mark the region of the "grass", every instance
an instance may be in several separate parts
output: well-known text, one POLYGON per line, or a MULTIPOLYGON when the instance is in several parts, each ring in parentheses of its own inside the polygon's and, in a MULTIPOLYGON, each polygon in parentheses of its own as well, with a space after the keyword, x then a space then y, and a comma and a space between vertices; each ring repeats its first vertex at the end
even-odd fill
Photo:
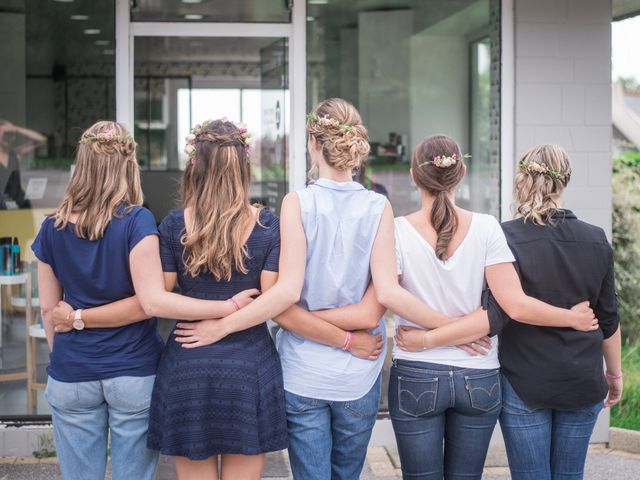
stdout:
POLYGON ((624 375, 624 385, 622 401, 611 409, 611 426, 635 430, 640 430, 640 341, 634 344, 623 346, 622 353, 622 363, 624 375))

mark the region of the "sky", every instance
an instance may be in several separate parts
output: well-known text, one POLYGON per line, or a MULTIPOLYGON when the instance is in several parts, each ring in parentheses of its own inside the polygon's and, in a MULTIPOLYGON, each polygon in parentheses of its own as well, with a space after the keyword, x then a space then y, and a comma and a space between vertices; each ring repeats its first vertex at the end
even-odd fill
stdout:
POLYGON ((640 83, 640 15, 635 17, 617 22, 613 22, 612 27, 612 79, 615 81, 618 77, 634 78, 640 83))

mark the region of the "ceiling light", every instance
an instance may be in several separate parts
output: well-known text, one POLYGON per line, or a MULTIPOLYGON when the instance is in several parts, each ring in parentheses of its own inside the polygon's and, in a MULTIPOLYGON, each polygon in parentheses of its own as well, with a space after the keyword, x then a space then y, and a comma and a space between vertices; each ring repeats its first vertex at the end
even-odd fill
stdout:
POLYGON ((103 49, 103 54, 106 55, 113 55, 115 54, 115 50, 113 49, 105 49, 104 51, 103 49))
POLYGON ((184 17, 187 20, 199 20, 203 19, 203 15, 199 14, 185 14, 184 17))
POLYGON ((183 2, 181 3, 190 4, 198 4, 202 2, 202 0, 180 0, 183 2))
POLYGON ((313 22, 315 19, 315 17, 311 16, 307 16, 306 18, 307 22, 313 22))
POLYGON ((95 45, 100 46, 106 46, 110 45, 110 41, 106 40, 96 40, 95 43, 95 45))
POLYGON ((75 0, 54 0, 55 2, 62 3, 71 3, 75 0))
POLYGON ((85 29, 84 32, 84 34, 89 35, 97 35, 101 33, 101 30, 99 29, 85 29))
POLYGON ((329 0, 308 0, 308 3, 311 5, 325 5, 329 3, 329 0))
POLYGON ((85 21, 89 19, 89 16, 87 15, 71 15, 70 19, 80 21, 85 21))

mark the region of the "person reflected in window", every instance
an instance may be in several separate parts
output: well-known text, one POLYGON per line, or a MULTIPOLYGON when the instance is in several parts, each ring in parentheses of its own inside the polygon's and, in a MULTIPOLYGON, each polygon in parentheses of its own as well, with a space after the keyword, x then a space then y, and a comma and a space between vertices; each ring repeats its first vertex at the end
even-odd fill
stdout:
POLYGON ((25 197, 25 192, 21 184, 20 163, 26 156, 37 148, 46 143, 47 138, 39 132, 15 125, 7 120, 0 119, 0 209, 21 208, 30 208, 30 202, 25 197), (27 140, 20 143, 20 136, 27 140))

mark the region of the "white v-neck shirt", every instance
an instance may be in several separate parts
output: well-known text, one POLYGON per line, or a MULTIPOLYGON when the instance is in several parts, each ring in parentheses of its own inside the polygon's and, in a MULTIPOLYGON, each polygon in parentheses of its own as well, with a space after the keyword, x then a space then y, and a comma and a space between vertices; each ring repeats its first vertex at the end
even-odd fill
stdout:
MULTIPOLYGON (((492 215, 473 213, 471 223, 466 236, 450 258, 444 261, 438 259, 433 248, 410 223, 405 217, 395 218, 395 233, 396 251, 400 284, 432 308, 450 317, 461 317, 477 309, 481 304, 481 296, 484 285, 485 267, 501 263, 513 263, 515 259, 508 245, 500 224, 492 215)), ((491 339, 492 347, 486 356, 472 356, 457 347, 441 347, 418 352, 406 352, 394 345, 392 358, 441 364, 467 368, 492 369, 499 367, 497 352, 498 340, 496 336, 491 339)), ((421 328, 396 314, 396 328, 405 325, 421 328)))

